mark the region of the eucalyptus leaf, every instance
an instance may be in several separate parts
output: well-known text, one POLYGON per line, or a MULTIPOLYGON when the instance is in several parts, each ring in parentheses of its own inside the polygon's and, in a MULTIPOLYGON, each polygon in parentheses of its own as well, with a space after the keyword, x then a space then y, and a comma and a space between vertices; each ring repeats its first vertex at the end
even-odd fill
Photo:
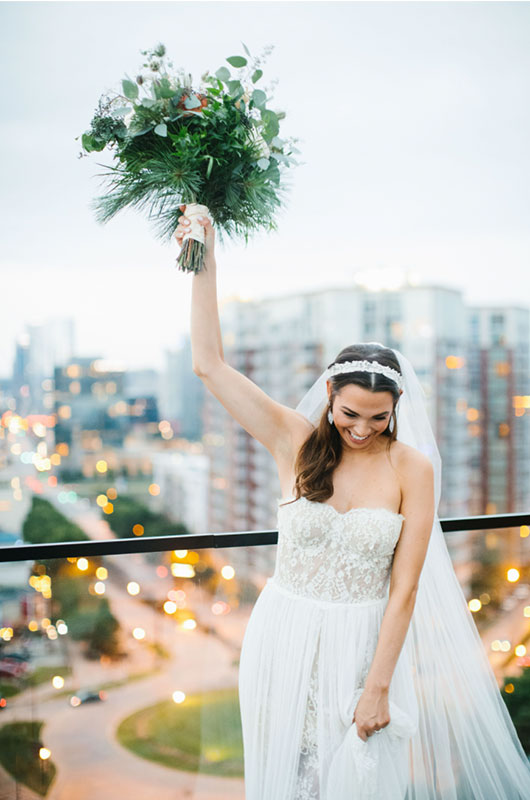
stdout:
POLYGON ((123 93, 128 99, 133 100, 138 97, 138 85, 130 80, 124 79, 122 82, 123 93))
POLYGON ((222 67, 217 70, 215 74, 218 79, 224 82, 226 82, 230 80, 231 74, 227 67, 222 67))
POLYGON ((144 134, 152 130, 152 126, 153 125, 149 124, 144 126, 138 130, 131 130, 129 131, 129 135, 131 138, 135 138, 144 134))
POLYGON ((150 108, 155 105, 156 102, 157 101, 151 98, 142 98, 141 105, 146 108, 150 108))
POLYGON ((252 82, 255 83, 262 77, 263 73, 263 71, 259 69, 256 69, 251 78, 252 82))
POLYGON ((251 56, 251 54, 246 45, 242 42, 241 42, 246 53, 250 58, 251 56))
POLYGON ((112 110, 113 115, 118 116, 124 116, 128 114, 132 109, 131 108, 126 106, 121 106, 123 107, 116 108, 112 110))
POLYGON ((168 99, 174 96, 175 91, 167 78, 163 78, 161 82, 160 91, 160 96, 164 99, 168 99))
POLYGON ((92 136, 88 133, 83 133, 81 139, 83 148, 88 152, 92 152, 95 148, 93 146, 93 141, 92 136))
POLYGON ((278 137, 274 137, 271 142, 271 145, 275 147, 282 148, 285 143, 286 142, 278 137))
POLYGON ((259 108, 265 105, 267 98, 265 92, 259 89, 255 89, 252 94, 252 99, 255 105, 259 108))
POLYGON ((262 170, 268 169, 269 165, 269 159, 265 158, 260 158, 257 162, 257 166, 262 170))
POLYGON ((261 111, 261 117, 263 124, 263 138, 268 142, 273 141, 271 140, 279 134, 279 124, 277 115, 271 110, 265 109, 261 111))
POLYGON ((201 107, 202 104, 195 94, 193 94, 185 98, 184 104, 185 108, 189 110, 196 108, 201 107))
POLYGON ((244 88, 240 81, 229 81, 228 84, 230 95, 235 101, 244 95, 244 88))
POLYGON ((247 65, 247 59, 240 56, 233 56, 226 59, 229 64, 235 68, 239 68, 243 67, 247 65))
POLYGON ((167 136, 167 127, 166 123, 162 122, 157 125, 154 129, 154 133, 160 136, 165 137, 167 136))

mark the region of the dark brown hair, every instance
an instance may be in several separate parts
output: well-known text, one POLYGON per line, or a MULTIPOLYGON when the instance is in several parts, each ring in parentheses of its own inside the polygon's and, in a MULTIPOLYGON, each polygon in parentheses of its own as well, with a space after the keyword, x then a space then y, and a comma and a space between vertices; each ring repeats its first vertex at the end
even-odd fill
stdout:
MULTIPOLYGON (((342 439, 335 426, 329 423, 327 416, 330 405, 326 405, 318 424, 300 448, 295 463, 295 497, 305 496, 309 500, 323 502, 333 495, 333 472, 341 461, 343 450, 342 439)), ((396 405, 400 395, 396 382, 383 374, 376 372, 359 372, 340 373, 331 377, 331 404, 336 395, 345 385, 354 384, 374 392, 389 391, 393 398, 393 409, 388 427, 380 434, 388 438, 388 448, 397 437, 396 405)), ((392 368, 401 374, 400 363, 392 350, 376 343, 363 343, 349 346, 343 349, 328 367, 333 364, 356 360, 374 361, 392 368)))

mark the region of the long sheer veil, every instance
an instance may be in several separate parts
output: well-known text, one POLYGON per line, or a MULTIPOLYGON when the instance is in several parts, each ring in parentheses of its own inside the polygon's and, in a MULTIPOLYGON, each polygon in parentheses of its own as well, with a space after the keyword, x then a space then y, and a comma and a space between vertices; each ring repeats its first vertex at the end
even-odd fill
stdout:
MULTIPOLYGON (((410 778, 405 800, 530 800, 530 766, 499 690, 495 677, 451 561, 437 512, 441 490, 441 459, 426 409, 423 389, 409 360, 399 351, 394 349, 404 380, 403 392, 397 406, 397 439, 427 454, 432 463, 435 475, 435 515, 428 550, 420 578, 415 607, 404 645, 408 652, 419 709, 419 726, 410 743, 410 778)), ((315 382, 295 409, 316 424, 328 402, 326 387, 327 369, 315 382)))

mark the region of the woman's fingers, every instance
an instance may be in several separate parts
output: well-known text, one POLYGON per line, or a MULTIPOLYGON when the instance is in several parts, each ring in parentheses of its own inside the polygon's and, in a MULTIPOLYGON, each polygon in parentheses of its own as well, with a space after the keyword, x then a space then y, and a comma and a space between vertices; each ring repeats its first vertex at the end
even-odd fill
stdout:
POLYGON ((182 239, 184 235, 189 229, 190 222, 185 216, 181 216, 174 234, 180 245, 182 243, 182 239))

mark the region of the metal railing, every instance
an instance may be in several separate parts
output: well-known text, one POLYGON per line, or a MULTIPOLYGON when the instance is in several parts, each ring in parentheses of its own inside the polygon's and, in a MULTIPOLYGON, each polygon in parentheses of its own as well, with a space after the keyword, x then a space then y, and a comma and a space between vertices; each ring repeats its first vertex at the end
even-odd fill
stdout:
MULTIPOLYGON (((58 558, 84 556, 99 556, 154 552, 162 552, 175 549, 201 549, 267 545, 277 544, 278 530, 260 531, 226 532, 185 535, 178 535, 89 541, 11 545, 0 547, 0 562, 24 561, 34 559, 58 558)), ((440 519, 442 530, 446 533, 462 531, 510 528, 530 524, 530 512, 491 515, 481 515, 468 517, 444 518, 440 519)))

